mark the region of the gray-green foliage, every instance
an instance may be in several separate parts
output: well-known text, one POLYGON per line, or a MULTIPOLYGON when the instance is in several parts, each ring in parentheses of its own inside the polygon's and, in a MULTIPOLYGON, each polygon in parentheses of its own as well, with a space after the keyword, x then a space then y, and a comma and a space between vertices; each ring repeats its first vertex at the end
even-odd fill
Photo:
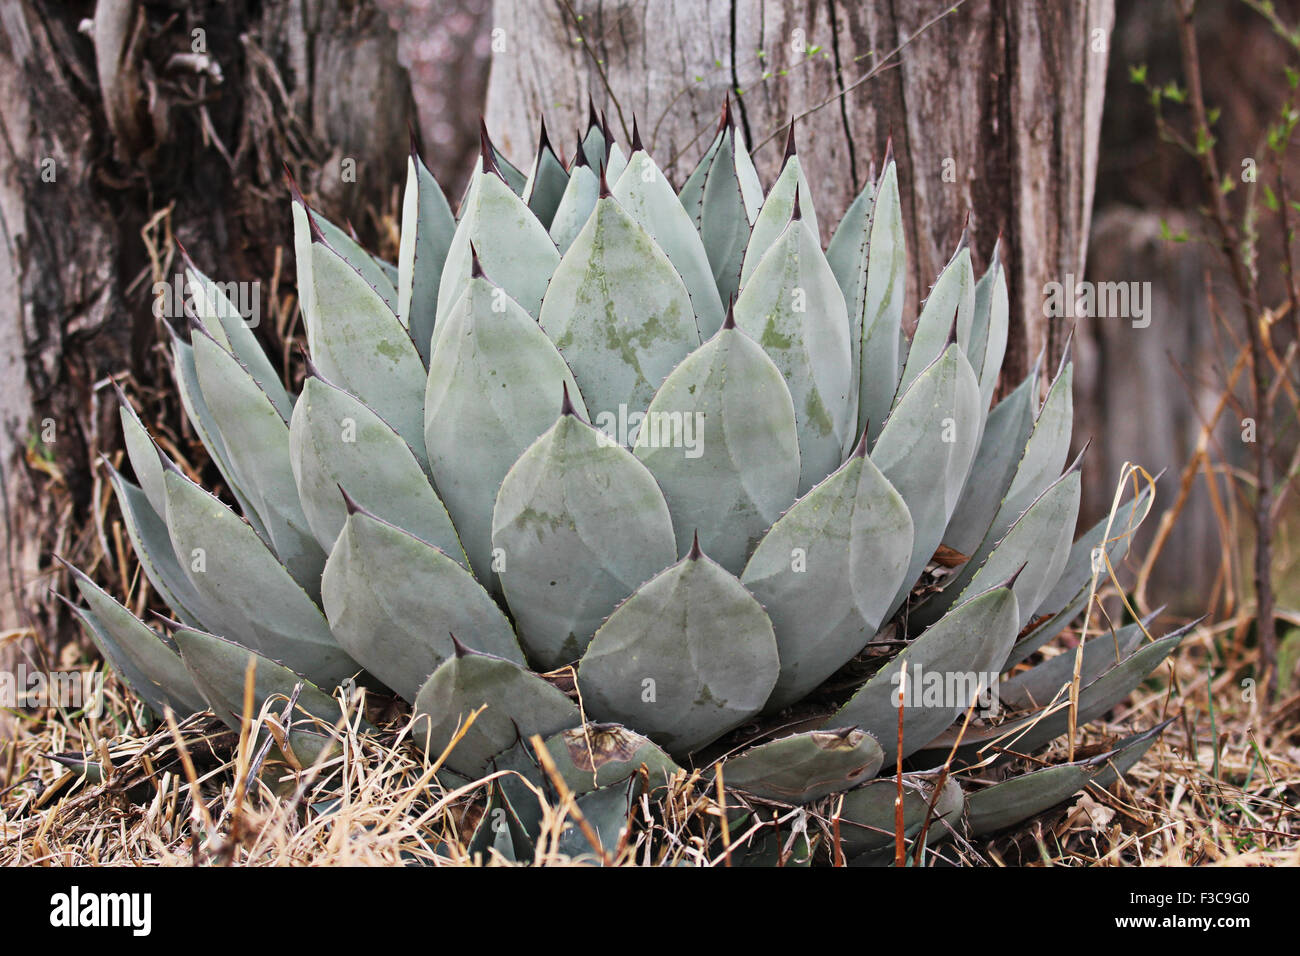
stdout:
MULTIPOLYGON (((531 855, 540 815, 531 787, 550 788, 529 739, 537 735, 604 842, 616 841, 637 799, 693 765, 756 799, 798 804, 842 793, 843 849, 855 864, 880 863, 892 850, 894 770, 903 718, 902 753, 920 767, 944 764, 969 701, 898 693, 927 674, 998 676, 1032 657, 1076 618, 1092 592, 1101 548, 1116 562, 1151 503, 1149 488, 1072 543, 1080 496, 1078 468, 1069 467, 1072 366, 1066 360, 1040 404, 1038 369, 990 411, 1011 322, 1003 261, 996 249, 982 277, 964 239, 932 287, 909 343, 902 338, 907 264, 898 168, 888 153, 823 249, 807 174, 818 158, 791 147, 766 197, 730 111, 677 194, 638 136, 626 151, 596 113, 568 167, 544 140, 526 176, 488 142, 456 216, 418 154, 409 161, 398 266, 383 265, 294 194, 292 210, 310 368, 297 396, 212 282, 189 264, 199 294, 188 340, 176 331, 171 353, 182 404, 239 510, 204 492, 171 462, 121 395, 125 448, 137 483, 110 471, 125 529, 150 583, 174 611, 173 644, 78 574, 82 619, 107 660, 153 711, 209 708, 237 726, 250 659, 259 709, 290 700, 313 721, 295 722, 287 745, 298 757, 320 754, 342 710, 330 691, 355 674, 413 705, 416 741, 455 775, 507 769, 489 797, 509 825, 479 830, 471 846, 521 860, 531 855), (958 566, 935 567, 941 546, 958 566)), ((1150 739, 1124 741, 1104 769, 1096 761, 1034 771, 999 756, 996 787, 966 772, 984 745, 1010 733, 1015 753, 1039 751, 1070 727, 1059 697, 1073 676, 1074 655, 1047 655, 1000 682, 1013 713, 995 723, 976 713, 940 793, 924 775, 905 777, 903 816, 908 841, 1007 826, 1123 769, 1150 739)), ((1134 623, 1113 636, 1092 634, 1079 655, 1078 722, 1104 715, 1176 648, 1181 632, 1153 641, 1134 623)), ((763 836, 746 859, 775 860, 782 848, 763 836)), ((797 859, 810 861, 816 840, 805 836, 797 859)))

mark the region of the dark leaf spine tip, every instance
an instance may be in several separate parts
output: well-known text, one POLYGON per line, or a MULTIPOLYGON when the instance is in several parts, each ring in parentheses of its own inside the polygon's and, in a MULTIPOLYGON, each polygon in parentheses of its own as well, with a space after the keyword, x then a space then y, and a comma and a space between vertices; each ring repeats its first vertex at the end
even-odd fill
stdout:
POLYGON ((51 557, 57 562, 66 570, 76 575, 80 576, 81 572, 73 565, 61 555, 56 553, 51 553, 51 557))
POLYGON ((963 222, 962 231, 954 255, 954 257, 969 246, 970 214, 970 210, 967 208, 963 222))
POLYGON ((481 168, 483 173, 494 173, 504 181, 504 177, 500 171, 495 158, 495 150, 488 133, 485 120, 481 115, 480 120, 480 132, 481 168))
POLYGON ((1062 350, 1062 355, 1059 367, 1058 376, 1072 360, 1072 350, 1074 333, 1074 329, 1072 326, 1067 335, 1067 339, 1062 350))
POLYGON ((343 499, 348 516, 359 513, 365 514, 366 512, 358 502, 345 490, 341 484, 336 484, 337 487, 343 499))
POLYGON ((609 126, 605 109, 600 112, 600 129, 606 145, 607 151, 614 143, 614 138, 609 126))
POLYGON ((321 372, 318 366, 315 364, 309 351, 306 347, 300 345, 298 350, 305 367, 306 373, 309 378, 316 378, 325 381, 325 377, 321 372))
POLYGON ((633 114, 633 124, 631 148, 633 152, 644 151, 644 146, 641 140, 636 116, 633 114))
POLYGON ((609 198, 612 194, 606 175, 607 169, 607 165, 603 162, 600 166, 600 175, 599 198, 609 198))
POLYGON ((1083 461, 1092 443, 1091 435, 1084 443, 1075 459, 1064 471, 1062 477, 1065 477, 1081 469, 1083 461))
POLYGON ((482 265, 473 242, 469 243, 471 254, 471 278, 486 278, 482 266, 482 265))
POLYGON ((453 644, 454 656, 458 659, 464 658, 475 654, 476 652, 458 639, 454 634, 449 632, 449 635, 453 644))
POLYGON ((570 168, 585 167, 590 168, 590 163, 583 147, 581 138, 579 138, 572 163, 570 168))
POLYGON ((349 236, 359 245, 362 245, 360 238, 350 218, 345 218, 345 222, 349 236))
POLYGON ((866 459, 867 455, 867 451, 869 431, 869 420, 864 424, 861 436, 850 457, 866 459))
POLYGON ((283 162, 283 171, 286 182, 291 194, 291 200, 305 207, 306 203, 296 181, 296 180, 287 162, 283 162))
POLYGON ((791 217, 791 221, 802 221, 801 200, 801 190, 796 182, 795 192, 791 217))
POLYGON ((572 403, 568 388, 567 382, 562 382, 562 394, 561 417, 568 416, 578 417, 576 409, 572 403))
POLYGON ((699 559, 702 555, 702 551, 699 542, 697 530, 693 534, 692 544, 687 556, 687 560, 694 561, 699 559))
POLYGON ((888 168, 890 164, 894 161, 892 131, 887 138, 884 156, 881 167, 881 171, 882 175, 888 168))
POLYGON ((317 220, 316 214, 312 211, 310 207, 304 204, 304 208, 307 213, 307 217, 311 239, 312 242, 320 244, 329 248, 329 245, 317 220))
POLYGON ((417 136, 414 124, 408 120, 409 150, 409 154, 412 160, 420 161, 417 136))
POLYGON ((1027 561, 1021 564, 1005 581, 1001 583, 998 587, 1010 589, 1014 587, 1014 585, 1023 571, 1028 565, 1027 561))
POLYGON ((953 317, 950 323, 947 340, 945 344, 945 349, 950 346, 954 345, 957 341, 957 319, 960 311, 959 307, 955 308, 953 317))
POLYGON ((195 265, 191 257, 178 236, 174 240, 181 255, 185 266, 189 269, 197 272, 199 271, 195 265))
POLYGON ((734 314, 734 307, 735 295, 729 296, 728 306, 722 329, 736 329, 736 322, 734 314))
POLYGON ((783 164, 796 155, 797 151, 795 136, 795 117, 792 115, 790 120, 783 159, 783 164))
POLYGON ((48 592, 64 604, 68 609, 76 614, 80 617, 84 612, 82 608, 67 597, 51 588, 48 592))
POLYGON ((109 381, 115 393, 117 400, 122 406, 134 411, 130 404, 125 392, 116 380, 110 377, 109 381))
POLYGON ((538 153, 539 158, 546 150, 553 150, 550 143, 545 122, 544 113, 540 118, 540 123, 538 153))
POLYGON ((731 111, 730 92, 729 90, 724 93, 724 102, 718 128, 718 133, 733 126, 733 119, 731 111))
POLYGON ((599 128, 600 124, 598 115, 594 105, 594 102, 589 91, 588 98, 588 128, 589 132, 593 128, 599 128))
POLYGON ((162 467, 166 470, 170 471, 179 476, 185 477, 179 466, 168 457, 156 441, 157 440, 153 440, 153 446, 160 460, 162 467))

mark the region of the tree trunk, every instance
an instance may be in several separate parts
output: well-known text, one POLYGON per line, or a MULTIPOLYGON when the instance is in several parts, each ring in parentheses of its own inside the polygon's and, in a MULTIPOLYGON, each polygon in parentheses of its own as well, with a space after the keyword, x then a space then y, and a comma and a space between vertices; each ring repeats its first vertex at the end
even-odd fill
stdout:
MULTIPOLYGON (((147 415, 183 452, 192 438, 175 401, 158 345, 167 335, 153 313, 153 284, 182 270, 174 264, 173 235, 180 238, 201 268, 221 280, 262 280, 261 316, 279 303, 279 323, 261 322, 258 332, 277 347, 293 311, 282 290, 291 288, 290 221, 280 167, 285 161, 328 216, 351 219, 371 243, 394 245, 393 188, 403 180, 412 102, 407 74, 397 63, 395 37, 368 0, 194 0, 189 2, 0 0, 0 236, 0 488, 4 501, 4 547, 0 557, 0 632, 40 634, 31 654, 48 667, 65 619, 39 598, 54 583, 47 552, 56 551, 91 569, 119 595, 130 592, 134 571, 119 558, 121 534, 94 456, 121 448, 114 403, 102 390, 108 376, 129 372, 147 415)), ((0 668, 12 663, 19 641, 0 639, 0 668)))
POLYGON ((766 183, 779 171, 785 127, 792 115, 826 238, 861 186, 892 130, 910 237, 910 315, 956 247, 968 209, 974 250, 981 266, 1002 234, 1014 308, 1004 382, 1020 380, 1041 348, 1058 358, 1070 330, 1043 317, 1044 284, 1083 274, 1114 0, 969 0, 922 31, 952 3, 812 2, 805 0, 620 0, 495 0, 496 44, 488 95, 488 122, 503 151, 522 162, 535 146, 537 114, 546 111, 552 136, 571 150, 573 132, 586 115, 588 94, 605 107, 615 131, 627 138, 635 111, 644 140, 678 185, 707 145, 725 93, 733 90, 741 124, 766 183), (856 81, 880 65, 886 68, 859 86, 856 81), (884 60, 899 44, 907 44, 894 62, 884 60))

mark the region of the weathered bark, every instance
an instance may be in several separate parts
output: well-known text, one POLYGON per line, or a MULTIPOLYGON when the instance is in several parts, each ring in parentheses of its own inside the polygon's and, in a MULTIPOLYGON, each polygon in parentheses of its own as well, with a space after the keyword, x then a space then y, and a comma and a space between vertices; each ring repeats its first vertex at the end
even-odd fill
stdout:
POLYGON ((626 136, 635 110, 645 141, 679 184, 708 143, 725 91, 736 91, 739 115, 762 177, 770 184, 780 166, 783 127, 798 115, 797 133, 826 236, 858 190, 892 129, 911 242, 910 312, 953 252, 968 210, 976 257, 986 260, 999 233, 1004 237, 1013 304, 1012 333, 1004 380, 1019 380, 1044 346, 1053 360, 1063 349, 1069 327, 1043 317, 1043 285, 1083 274, 1113 7, 1112 0, 1064 4, 1051 0, 969 0, 917 37, 918 30, 952 4, 778 0, 622 0, 495 0, 494 26, 500 30, 488 93, 488 124, 506 152, 522 162, 534 146, 538 112, 546 111, 554 140, 562 130, 565 146, 585 113, 588 94, 607 109, 611 123, 626 136), (894 65, 859 86, 853 84, 912 36, 894 65))
MULTIPOLYGON (((129 371, 150 415, 183 450, 190 440, 155 347, 166 335, 153 310, 152 286, 176 274, 171 237, 178 236, 200 266, 222 280, 262 281, 264 293, 291 234, 280 165, 286 161, 329 216, 350 218, 370 242, 395 234, 387 217, 403 173, 412 103, 407 73, 397 64, 395 38, 369 0, 203 0, 190 2, 0 0, 0 222, 4 243, 0 264, 0 489, 4 498, 4 547, 0 555, 0 631, 29 627, 43 637, 36 652, 53 649, 62 628, 51 603, 34 601, 50 584, 48 552, 54 549, 93 569, 122 595, 133 568, 118 565, 114 510, 100 523, 106 493, 94 456, 120 447, 113 402, 102 398, 107 376, 129 371)), ((291 288, 292 255, 283 256, 281 288, 291 288)), ((283 330, 263 321, 258 331, 272 344, 283 330)))

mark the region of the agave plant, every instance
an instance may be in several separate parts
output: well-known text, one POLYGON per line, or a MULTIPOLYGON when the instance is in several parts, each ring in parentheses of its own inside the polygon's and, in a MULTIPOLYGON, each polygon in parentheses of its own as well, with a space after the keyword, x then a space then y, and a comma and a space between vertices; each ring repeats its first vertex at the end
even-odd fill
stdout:
POLYGON ((188 337, 173 329, 172 362, 182 404, 239 510, 206 492, 170 460, 121 396, 126 451, 136 480, 111 474, 125 526, 145 573, 176 616, 159 634, 78 572, 82 618, 106 658, 154 712, 211 710, 237 727, 251 657, 258 703, 290 697, 300 716, 281 743, 305 763, 322 753, 341 708, 333 689, 352 678, 411 703, 419 745, 464 779, 509 769, 490 797, 509 822, 474 838, 519 855, 533 840, 540 810, 525 780, 545 789, 560 775, 606 838, 619 830, 637 788, 660 786, 681 767, 717 774, 740 801, 802 805, 836 794, 843 852, 865 863, 892 852, 898 792, 908 840, 1006 828, 1128 768, 1154 737, 1137 733, 1102 755, 1021 773, 1025 756, 1114 707, 1178 645, 1179 633, 1154 641, 1140 621, 1055 656, 1038 655, 1088 604, 1102 555, 1115 562, 1150 504, 1149 486, 1072 543, 1080 502, 1080 470, 1066 461, 1071 435, 1071 363, 1063 362, 1040 405, 1039 368, 993 405, 1008 335, 1008 288, 998 248, 978 280, 965 237, 931 289, 911 337, 903 333, 906 256, 897 168, 889 153, 840 222, 826 251, 792 128, 781 173, 766 193, 727 110, 709 148, 677 192, 635 135, 626 154, 595 114, 566 167, 545 136, 526 175, 488 141, 456 216, 413 146, 395 267, 370 254, 291 191, 298 281, 309 356, 301 392, 292 394, 222 289, 186 261, 191 294, 188 337), (951 678, 974 675, 1004 703, 1000 714, 972 713, 974 684, 954 693, 951 678))

